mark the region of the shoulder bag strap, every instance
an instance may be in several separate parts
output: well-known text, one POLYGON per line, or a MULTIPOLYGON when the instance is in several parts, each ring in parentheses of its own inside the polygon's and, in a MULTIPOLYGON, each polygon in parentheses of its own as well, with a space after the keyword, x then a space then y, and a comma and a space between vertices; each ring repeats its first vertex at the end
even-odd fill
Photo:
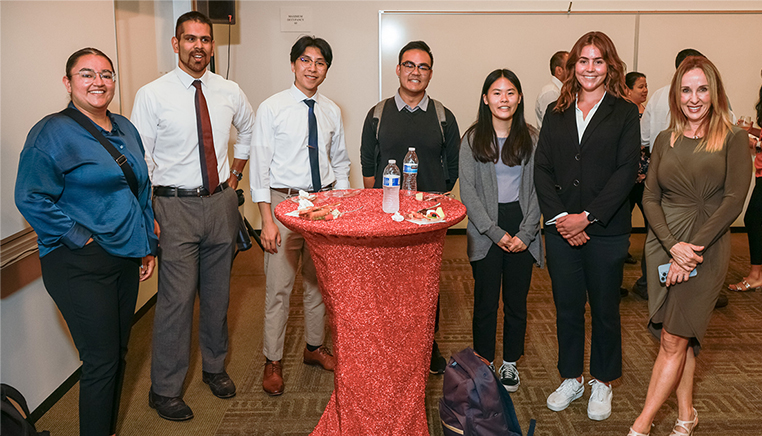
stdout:
POLYGON ((139 198, 138 189, 138 183, 135 175, 125 156, 118 151, 98 130, 91 121, 90 119, 80 112, 70 107, 68 107, 59 113, 69 117, 79 124, 93 136, 108 152, 119 166, 124 174, 130 189, 136 198, 139 198))

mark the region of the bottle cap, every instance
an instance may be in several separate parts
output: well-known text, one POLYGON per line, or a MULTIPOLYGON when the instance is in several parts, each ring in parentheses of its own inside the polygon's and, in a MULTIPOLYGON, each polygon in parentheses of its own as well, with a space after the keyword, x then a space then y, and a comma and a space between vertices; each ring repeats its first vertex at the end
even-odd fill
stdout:
POLYGON ((394 159, 389 159, 388 163, 391 164, 396 164, 396 160, 394 159))
POLYGON ((407 150, 411 151, 415 151, 415 147, 409 147, 409 149, 407 150))

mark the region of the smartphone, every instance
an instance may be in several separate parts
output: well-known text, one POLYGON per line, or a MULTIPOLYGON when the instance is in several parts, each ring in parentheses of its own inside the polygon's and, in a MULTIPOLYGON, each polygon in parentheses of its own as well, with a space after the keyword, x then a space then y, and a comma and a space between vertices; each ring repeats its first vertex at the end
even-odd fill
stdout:
MULTIPOLYGON (((659 265, 658 269, 659 279, 662 284, 666 283, 666 279, 671 265, 671 263, 667 263, 665 264, 659 265)), ((697 271, 695 268, 689 273, 689 278, 697 275, 697 271)))

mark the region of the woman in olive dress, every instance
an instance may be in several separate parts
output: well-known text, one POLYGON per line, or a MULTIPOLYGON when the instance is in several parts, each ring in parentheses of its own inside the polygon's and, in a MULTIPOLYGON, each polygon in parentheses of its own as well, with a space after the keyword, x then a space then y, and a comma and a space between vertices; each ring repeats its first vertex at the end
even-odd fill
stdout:
POLYGON ((671 435, 682 436, 692 435, 699 419, 692 400, 696 359, 728 268, 731 246, 729 227, 741 212, 750 183, 751 162, 749 158, 747 133, 731 124, 727 97, 718 71, 710 61, 702 57, 688 57, 677 69, 670 87, 670 124, 668 129, 660 133, 653 148, 643 201, 650 228, 646 244, 649 302, 649 330, 660 339, 660 347, 651 378, 644 408, 630 429, 630 436, 648 435, 656 413, 674 390, 677 398, 678 416, 671 435), (670 264, 665 285, 660 282, 657 267, 663 264, 670 264), (695 268, 698 275, 689 276, 695 268))

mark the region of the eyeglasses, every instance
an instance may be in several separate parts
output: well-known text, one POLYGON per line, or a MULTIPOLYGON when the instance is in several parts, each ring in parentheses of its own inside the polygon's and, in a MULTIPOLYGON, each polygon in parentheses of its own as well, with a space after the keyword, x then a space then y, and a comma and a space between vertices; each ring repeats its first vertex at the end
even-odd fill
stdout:
POLYGON ((416 68, 422 73, 427 73, 431 71, 431 67, 427 64, 419 64, 417 65, 410 61, 406 61, 401 64, 401 65, 407 72, 411 72, 415 70, 416 68))
POLYGON ((299 57, 299 61, 305 65, 305 66, 309 66, 314 64, 315 67, 322 70, 323 69, 327 68, 327 64, 325 61, 321 60, 317 60, 315 61, 310 58, 306 56, 299 57))
POLYGON ((105 70, 98 72, 88 68, 84 68, 79 71, 74 73, 80 76, 84 84, 89 84, 94 81, 96 76, 100 76, 101 79, 105 82, 115 82, 115 73, 109 70, 105 70))

